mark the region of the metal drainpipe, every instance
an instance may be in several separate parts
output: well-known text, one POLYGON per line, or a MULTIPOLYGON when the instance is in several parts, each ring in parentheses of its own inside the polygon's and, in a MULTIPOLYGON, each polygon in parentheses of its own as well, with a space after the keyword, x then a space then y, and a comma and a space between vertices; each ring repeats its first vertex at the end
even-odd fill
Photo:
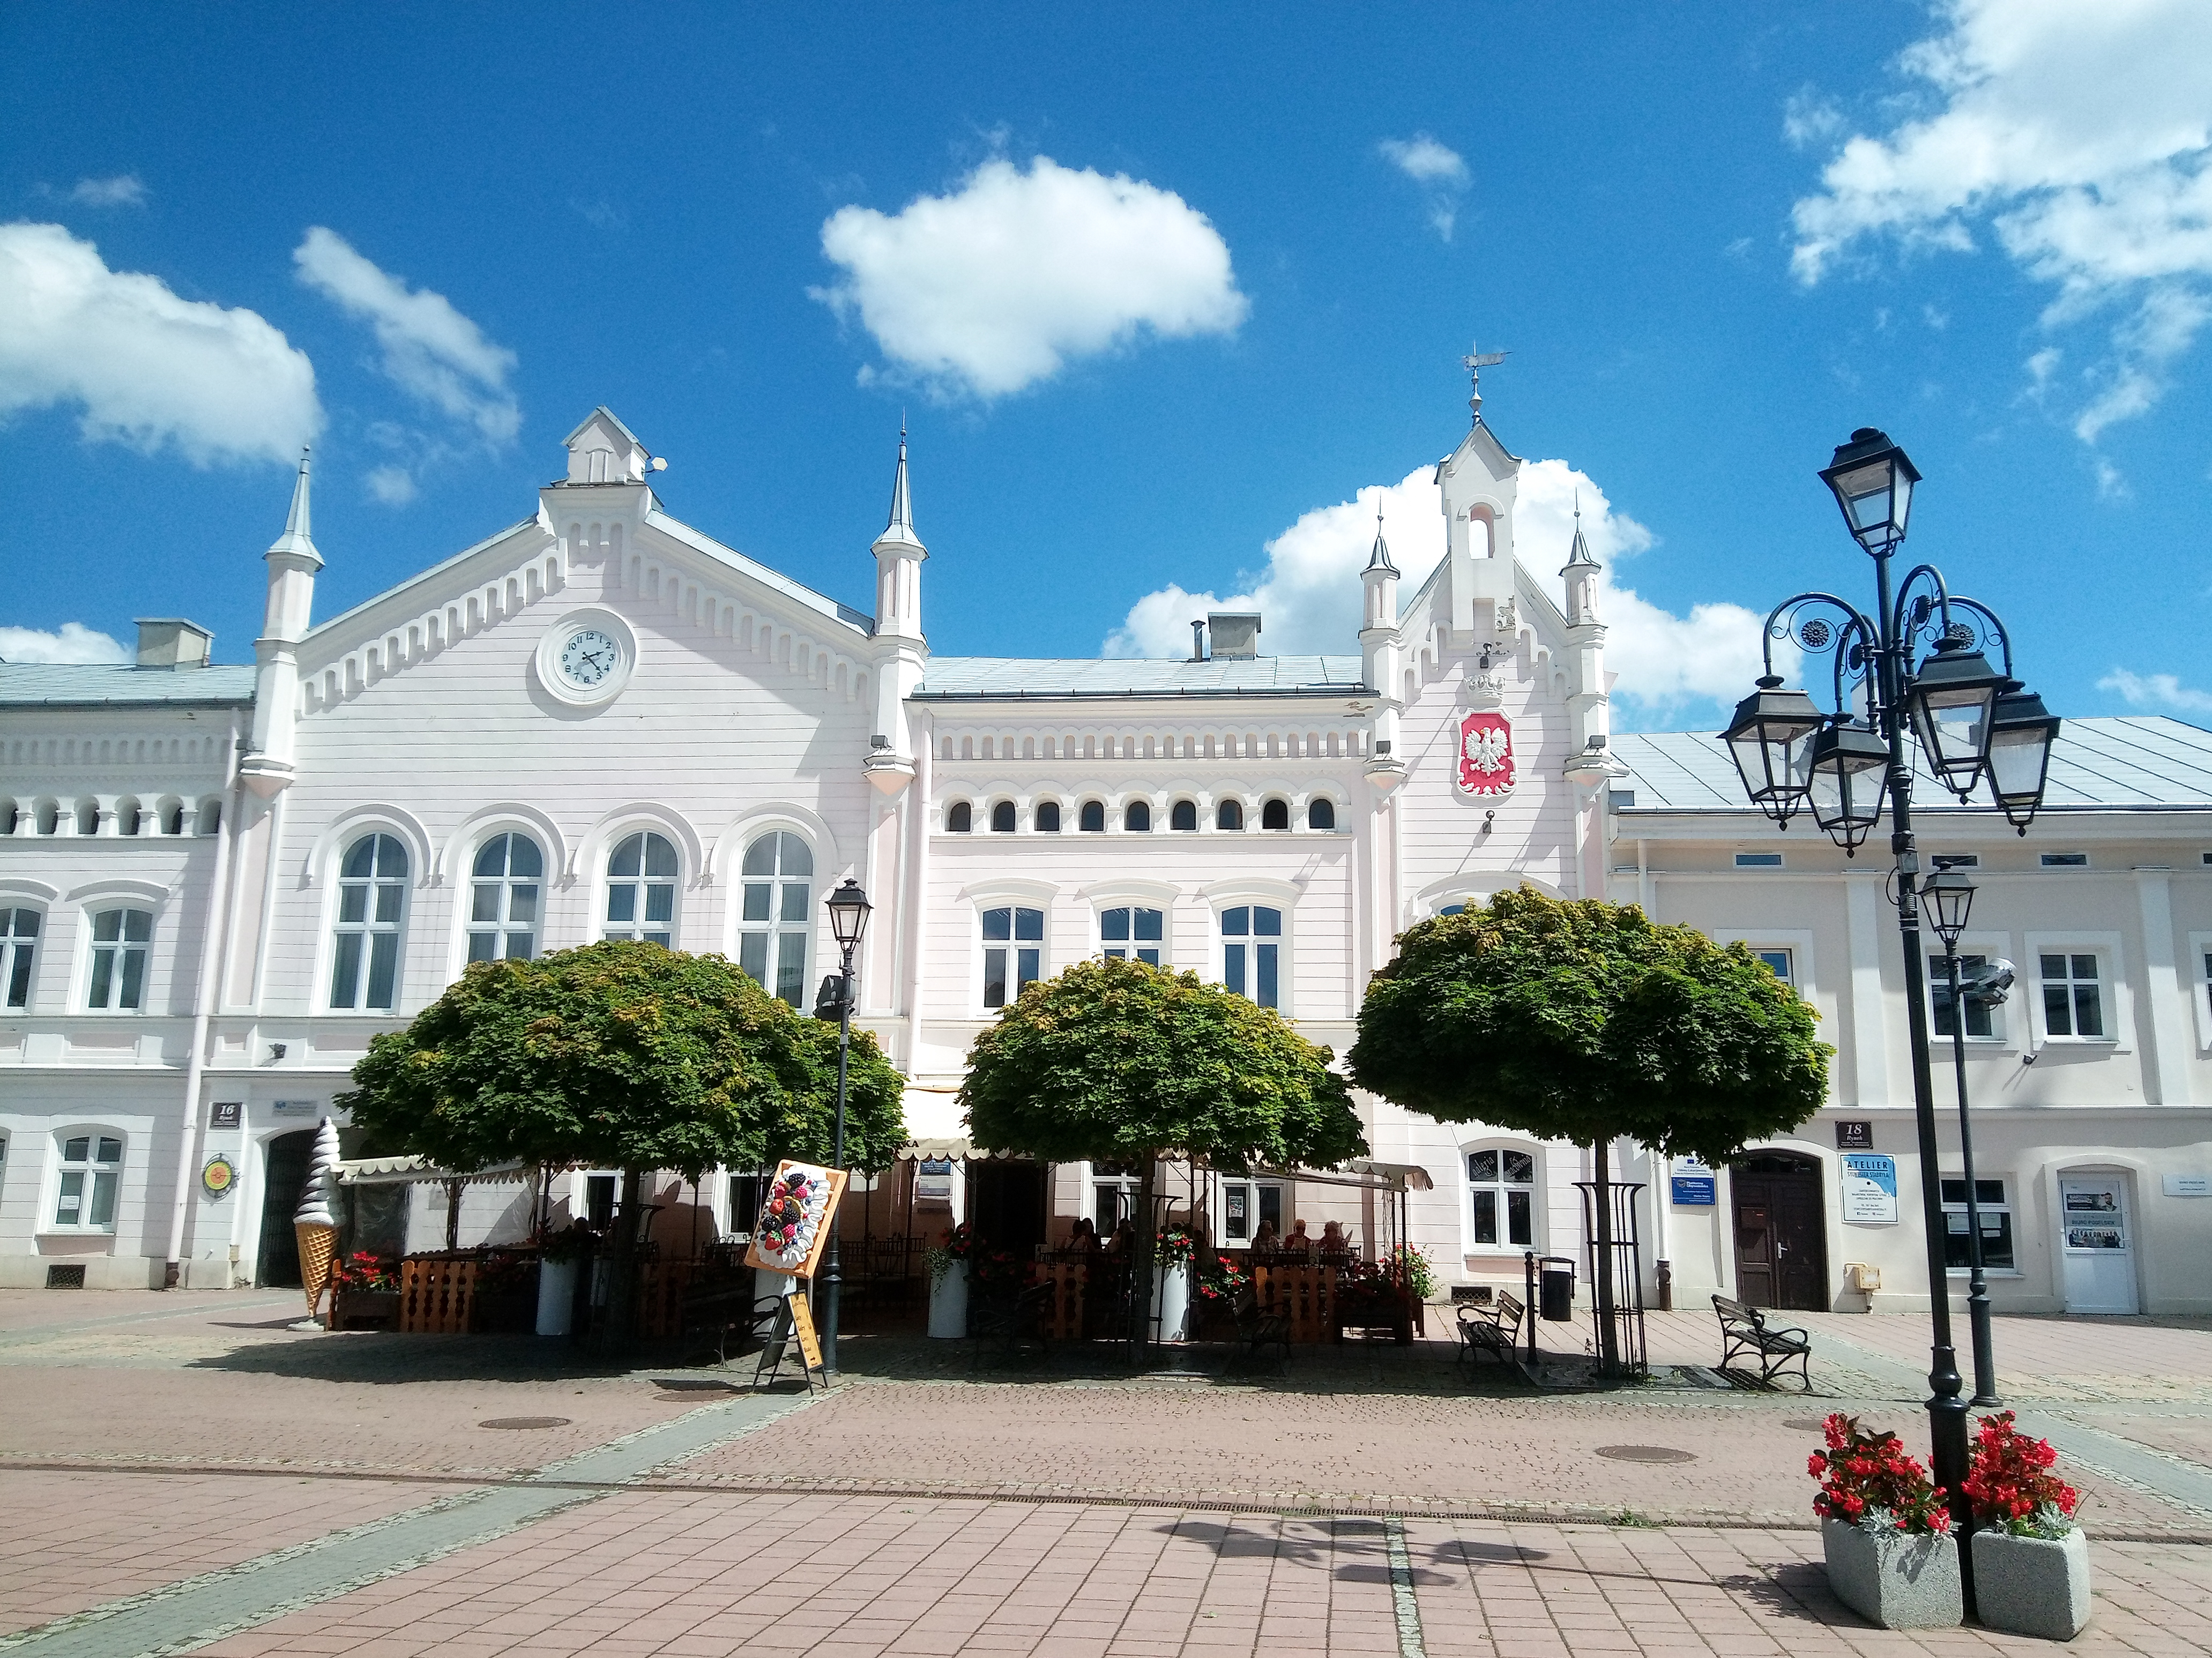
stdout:
POLYGON ((230 851, 240 790, 237 774, 240 740, 237 717, 234 713, 226 756, 224 802, 217 829, 215 872, 198 969, 184 1109, 182 1113, 172 1223, 167 1253, 163 1288, 177 1288, 181 1277, 181 1257, 191 1198, 192 1166, 198 1149, 198 1127, 210 1013, 211 976, 218 975, 228 941, 228 894, 230 851))

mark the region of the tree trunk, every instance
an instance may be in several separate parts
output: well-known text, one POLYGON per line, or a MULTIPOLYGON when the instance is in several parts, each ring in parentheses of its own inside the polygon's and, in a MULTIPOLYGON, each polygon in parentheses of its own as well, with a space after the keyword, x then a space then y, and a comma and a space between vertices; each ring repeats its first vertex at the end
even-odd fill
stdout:
POLYGON ((1153 1205, 1158 1155, 1147 1152, 1143 1157, 1134 1220, 1134 1239, 1131 1254, 1131 1333, 1133 1357, 1139 1367, 1148 1363, 1151 1301, 1151 1276, 1156 1243, 1153 1205))
POLYGON ((641 1216, 641 1170, 625 1169, 623 1175, 611 1252, 610 1275, 604 1327, 594 1330, 595 1342, 604 1348, 626 1344, 633 1338, 637 1283, 637 1243, 641 1216))
POLYGON ((1608 1377, 1619 1375, 1620 1368, 1618 1331, 1614 1315, 1614 1284, 1609 1140, 1601 1138, 1592 1143, 1595 1174, 1593 1185, 1595 1233, 1594 1284, 1599 1327, 1599 1355, 1601 1373, 1608 1377))

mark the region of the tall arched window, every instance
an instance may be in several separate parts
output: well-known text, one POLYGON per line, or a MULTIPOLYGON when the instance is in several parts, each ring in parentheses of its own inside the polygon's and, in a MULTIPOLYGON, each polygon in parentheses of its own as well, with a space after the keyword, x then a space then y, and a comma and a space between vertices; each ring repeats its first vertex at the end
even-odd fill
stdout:
POLYGON ((1309 805, 1309 828, 1316 830, 1334 830, 1336 824, 1333 802, 1327 798, 1316 797, 1309 805))
POLYGON ((1243 826, 1243 817, 1240 802, 1233 799, 1225 799, 1219 802, 1217 810, 1217 829, 1224 830, 1241 830, 1243 826))
POLYGON ((395 836, 379 833, 361 836, 348 850, 341 865, 330 1006, 335 1009, 390 1010, 395 1002, 409 861, 404 846, 395 836))
POLYGON ((1261 827, 1263 830, 1288 830, 1290 824, 1287 802, 1279 798, 1267 799, 1263 805, 1261 827))
POLYGON ((1080 809, 1079 822, 1080 832, 1093 833, 1103 833, 1106 828, 1105 808, 1102 801, 1093 799, 1084 802, 1080 809))
POLYGON ((1152 817, 1149 804, 1142 800, 1133 800, 1125 807, 1125 830, 1133 833, 1150 833, 1152 827, 1152 817))
POLYGON ((504 833, 490 838, 479 850, 473 866, 473 889, 468 959, 471 962, 534 957, 539 922, 543 854, 534 840, 522 833, 504 833))
POLYGON ((1103 957, 1120 960, 1132 956, 1153 966, 1161 966, 1164 934, 1164 912, 1156 908, 1115 908, 1101 912, 1100 920, 1103 957))
POLYGON ((680 864, 672 842, 656 832, 643 831, 627 835, 616 847, 609 860, 605 939, 639 939, 672 948, 676 891, 680 864))
POLYGON ((1221 912, 1224 983, 1227 988, 1266 1007, 1279 1006, 1279 957, 1284 921, 1280 909, 1259 906, 1237 906, 1221 912))
POLYGON ((1034 812, 1034 828, 1038 833, 1059 833, 1061 829, 1061 811, 1059 803, 1047 799, 1037 804, 1034 812))
POLYGON ((952 803, 948 811, 946 827, 948 833, 967 834, 972 831, 972 810, 969 802, 963 800, 952 803))
POLYGON ((750 845, 744 859, 739 965, 772 993, 796 1007, 805 1006, 808 944, 813 924, 811 903, 812 859, 810 847, 797 834, 771 831, 750 845))
POLYGON ((992 810, 991 826, 993 833, 1009 834, 1014 833, 1017 827, 1017 813, 1014 803, 1010 800, 1001 800, 994 805, 992 810))
POLYGON ((1476 1245, 1521 1248, 1534 1248, 1535 1159, 1533 1151, 1508 1148, 1492 1148, 1471 1151, 1466 1156, 1472 1206, 1472 1239, 1476 1245))
POLYGON ((1198 826, 1195 803, 1188 799, 1179 799, 1171 806, 1170 819, 1171 831, 1194 832, 1198 826))
POLYGON ((0 908, 0 993, 9 1008, 27 1007, 37 941, 43 920, 40 911, 27 908, 0 908))
POLYGON ((118 908, 100 912, 93 917, 93 942, 87 1004, 93 1009, 137 1009, 142 1006, 153 917, 147 910, 118 908))

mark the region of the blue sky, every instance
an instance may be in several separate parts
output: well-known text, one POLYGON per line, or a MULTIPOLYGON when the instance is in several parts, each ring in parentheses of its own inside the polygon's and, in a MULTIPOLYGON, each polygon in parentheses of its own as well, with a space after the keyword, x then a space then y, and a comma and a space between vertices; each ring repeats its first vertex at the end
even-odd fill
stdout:
POLYGON ((1926 473, 1910 545, 2013 624, 2023 673, 2065 714, 2212 711, 2204 529, 2212 468, 2201 331, 2212 300, 2212 17, 2185 0, 1948 5, 1100 9, 847 7, 834 27, 720 8, 6 8, 0 21, 0 458, 16 477, 0 655, 96 652, 82 630, 128 641, 133 616, 185 613, 216 629, 219 659, 247 661, 295 445, 314 439, 324 616, 524 516, 573 424, 605 402, 670 463, 659 490, 675 515, 831 594, 865 605, 902 410, 911 426, 932 647, 955 654, 1166 653, 1207 598, 1258 597, 1273 649, 1354 649, 1357 560, 1381 500, 1406 564, 1430 545, 1420 475, 1463 431, 1469 338, 1513 354, 1484 379, 1486 419, 1532 467, 1521 556, 1547 576, 1562 559, 1577 492, 1611 583, 1622 726, 1711 725, 1752 672, 1758 611, 1798 586, 1871 586, 1813 472, 1854 426, 1884 426, 1926 473))

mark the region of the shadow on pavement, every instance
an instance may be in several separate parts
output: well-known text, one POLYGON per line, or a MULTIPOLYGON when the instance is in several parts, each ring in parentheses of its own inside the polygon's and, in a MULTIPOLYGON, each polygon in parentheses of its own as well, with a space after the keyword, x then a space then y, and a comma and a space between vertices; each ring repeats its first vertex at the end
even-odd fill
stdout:
POLYGON ((1808 1561, 1778 1564, 1771 1574, 1737 1573, 1716 1580, 1717 1586, 1770 1612, 1775 1618, 1826 1626, 1876 1628, 1843 1604, 1829 1588, 1824 1565, 1808 1561))

